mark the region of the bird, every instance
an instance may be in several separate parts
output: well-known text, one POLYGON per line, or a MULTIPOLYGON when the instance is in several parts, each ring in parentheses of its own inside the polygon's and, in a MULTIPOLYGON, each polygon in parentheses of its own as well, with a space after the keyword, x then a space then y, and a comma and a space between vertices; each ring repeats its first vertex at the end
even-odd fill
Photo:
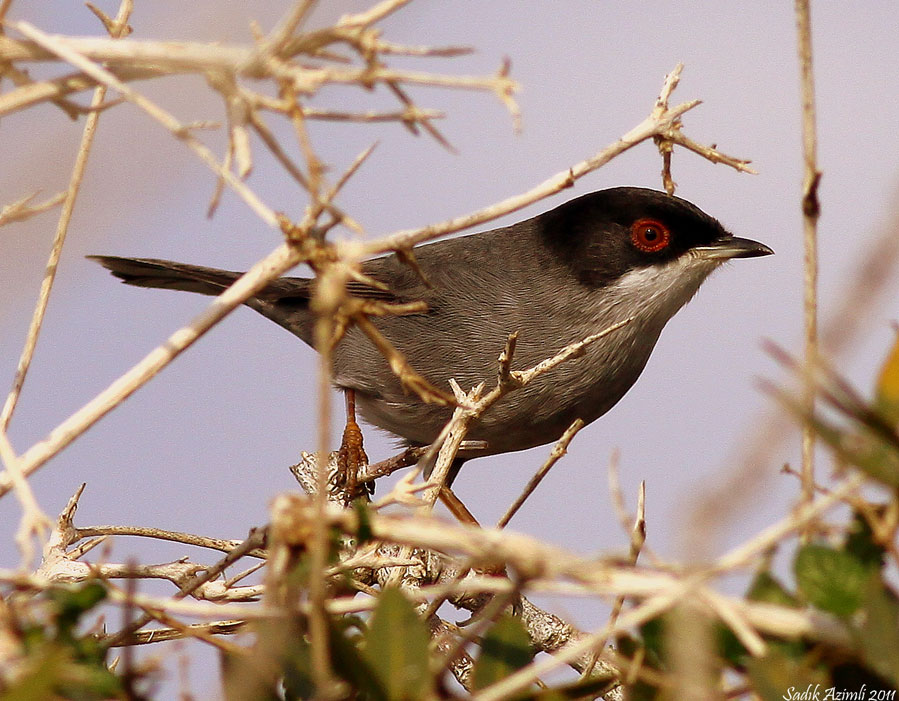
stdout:
MULTIPOLYGON (((618 187, 585 194, 529 219, 495 229, 417 246, 414 253, 420 270, 413 269, 395 253, 362 262, 361 272, 381 285, 375 286, 351 279, 346 291, 357 298, 400 303, 420 301, 427 307, 419 313, 372 318, 377 328, 428 382, 447 391, 453 378, 464 389, 496 380, 499 356, 511 332, 519 334, 513 361, 515 369, 528 368, 592 334, 624 321, 621 327, 587 347, 583 355, 561 364, 492 406, 470 426, 459 460, 516 451, 554 442, 576 418, 588 424, 609 411, 638 380, 666 323, 692 298, 709 275, 728 260, 772 255, 767 245, 730 234, 719 221, 686 200, 650 188, 618 187)), ((405 389, 377 348, 358 328, 350 328, 333 351, 333 384, 343 390, 353 390, 362 418, 412 446, 431 445, 451 416, 452 407, 426 402, 405 389)), ((234 282, 242 273, 156 259, 89 255, 128 285, 217 295, 234 282)), ((244 303, 312 346, 313 340, 312 279, 282 276, 244 303)))

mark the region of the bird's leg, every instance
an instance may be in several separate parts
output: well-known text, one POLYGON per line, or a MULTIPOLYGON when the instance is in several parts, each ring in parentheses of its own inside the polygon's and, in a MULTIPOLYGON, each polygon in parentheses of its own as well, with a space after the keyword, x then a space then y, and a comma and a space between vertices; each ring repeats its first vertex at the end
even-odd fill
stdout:
POLYGON ((353 499, 363 496, 368 497, 369 491, 369 486, 358 482, 358 475, 365 470, 368 464, 368 458, 363 448, 363 435, 355 416, 355 390, 346 388, 345 392, 346 408, 346 422, 338 455, 339 482, 353 499))

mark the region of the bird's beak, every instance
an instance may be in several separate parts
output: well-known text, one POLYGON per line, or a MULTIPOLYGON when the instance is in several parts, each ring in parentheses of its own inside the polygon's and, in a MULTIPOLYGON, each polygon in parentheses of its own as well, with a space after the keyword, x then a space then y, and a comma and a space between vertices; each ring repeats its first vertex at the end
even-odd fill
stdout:
POLYGON ((770 255, 774 253, 772 249, 762 243, 747 239, 728 236, 717 240, 707 246, 699 246, 693 249, 700 257, 710 260, 726 260, 736 258, 746 258, 770 255))

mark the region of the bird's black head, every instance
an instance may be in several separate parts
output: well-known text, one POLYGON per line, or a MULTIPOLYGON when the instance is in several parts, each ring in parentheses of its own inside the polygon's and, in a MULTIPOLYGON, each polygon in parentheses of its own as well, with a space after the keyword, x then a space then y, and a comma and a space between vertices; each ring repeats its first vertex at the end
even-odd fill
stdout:
POLYGON ((773 252, 767 246, 753 241, 733 237, 718 221, 687 201, 656 190, 631 187, 620 187, 591 193, 570 201, 539 217, 540 231, 547 243, 570 266, 580 283, 593 287, 603 287, 614 282, 630 271, 664 264, 691 255, 698 260, 720 262, 731 258, 767 255, 773 252))

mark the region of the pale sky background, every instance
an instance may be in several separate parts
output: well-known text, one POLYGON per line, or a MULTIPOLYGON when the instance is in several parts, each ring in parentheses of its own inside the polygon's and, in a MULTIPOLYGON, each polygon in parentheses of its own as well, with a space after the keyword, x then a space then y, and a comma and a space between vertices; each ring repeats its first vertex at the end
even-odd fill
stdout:
MULTIPOLYGON (((668 558, 681 554, 681 532, 699 496, 738 469, 733 458, 771 404, 757 389, 754 378, 783 376, 759 346, 768 337, 794 351, 801 350, 801 161, 793 3, 493 0, 489 2, 419 0, 382 24, 385 38, 402 44, 471 44, 478 52, 458 59, 394 62, 423 70, 468 74, 493 73, 507 56, 522 87, 523 134, 514 135, 506 111, 491 95, 420 87, 408 89, 419 105, 448 112, 438 126, 459 152, 452 155, 426 136, 415 138, 397 124, 358 126, 316 124, 313 144, 337 172, 376 139, 380 146, 338 201, 373 236, 462 214, 524 190, 604 147, 645 118, 667 72, 680 60, 687 65, 673 101, 704 100, 684 118, 686 134, 751 160, 761 174, 751 177, 678 150, 673 161, 679 194, 720 219, 734 234, 760 240, 775 249, 777 256, 733 263, 715 275, 668 327, 638 384, 611 412, 583 432, 510 526, 583 553, 626 551, 627 541, 611 508, 606 475, 612 449, 621 450, 621 478, 631 509, 640 480, 647 480, 648 543, 668 558)), ((276 493, 297 488, 287 467, 315 445, 313 351, 251 310, 240 309, 30 480, 45 511, 55 516, 82 480, 88 483, 75 523, 154 526, 238 539, 267 518, 267 506, 276 493)), ((229 192, 213 221, 204 216, 215 178, 190 152, 143 114, 126 104, 103 114, 35 360, 9 433, 18 452, 28 448, 204 307, 207 297, 125 288, 83 255, 95 253, 157 257, 242 270, 276 246, 279 238, 229 192)), ((895 106, 899 4, 821 2, 813 8, 821 167, 821 310, 825 318, 878 232, 894 217, 899 151, 895 106)), ((47 195, 65 187, 83 125, 46 106, 4 118, 0 132, 0 205, 40 188, 47 195)), ((54 230, 54 213, 0 230, 0 393, 12 380, 54 230)), ((136 2, 134 37, 246 43, 250 18, 270 29, 288 3, 136 2)), ((455 489, 483 524, 496 521, 549 452, 546 447, 469 463, 455 489)), ((794 478, 777 474, 783 461, 797 462, 798 439, 770 458, 767 479, 742 482, 753 508, 734 512, 724 503, 713 551, 740 543, 783 514, 798 492, 794 478)), ((839 362, 852 381, 866 392, 892 338, 891 322, 897 318, 895 286, 854 313, 866 318, 864 337, 839 362)), ((660 188, 660 160, 649 142, 578 182, 574 188, 499 223, 510 223, 592 190, 623 184, 660 188)), ((200 78, 137 86, 186 121, 221 118, 221 107, 200 78)), ((47 32, 98 33, 97 22, 80 2, 15 2, 10 18, 28 20, 47 32)), ((255 149, 260 158, 249 183, 272 208, 299 214, 306 198, 255 149)), ((211 561, 215 556, 176 546, 121 539, 113 556, 163 562, 187 554, 211 561)), ((12 537, 20 511, 13 495, 0 501, 0 568, 18 563, 12 537)), ((392 106, 387 93, 328 89, 315 104, 361 108, 392 106)), ((546 602, 581 626, 599 626, 605 616, 595 604, 546 602)), ((314 24, 369 7, 368 2, 321 2, 314 24)), ((368 429, 366 448, 373 461, 393 454, 388 438, 368 429)), ((210 676, 193 669, 201 698, 210 676)), ((221 134, 206 137, 220 149, 221 134)))

